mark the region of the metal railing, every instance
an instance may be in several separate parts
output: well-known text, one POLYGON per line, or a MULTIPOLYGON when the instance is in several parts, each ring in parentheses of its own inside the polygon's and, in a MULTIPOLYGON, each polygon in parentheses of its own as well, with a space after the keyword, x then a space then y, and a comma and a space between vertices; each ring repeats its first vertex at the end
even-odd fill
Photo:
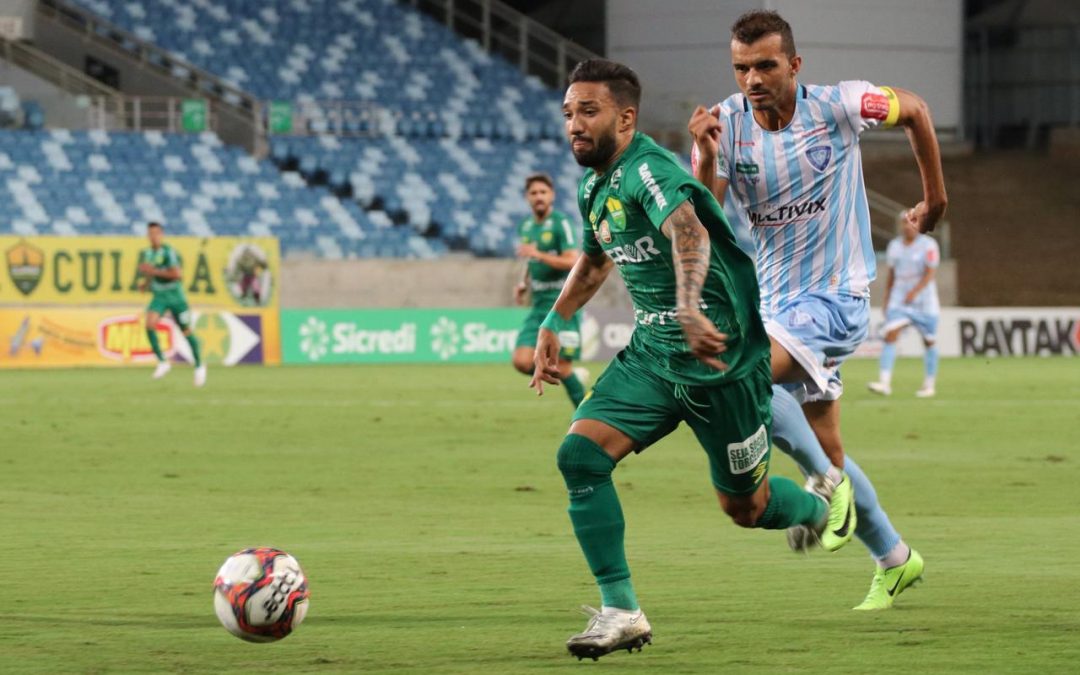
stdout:
POLYGON ((404 0, 408 4, 441 20, 452 30, 465 37, 476 39, 486 52, 499 55, 516 64, 523 73, 537 76, 548 86, 563 88, 567 74, 577 62, 599 56, 591 51, 571 41, 498 0, 404 0))
POLYGON ((115 51, 140 62, 147 68, 168 75, 200 93, 220 99, 226 105, 250 112, 256 111, 259 101, 248 92, 105 20, 78 6, 62 0, 38 0, 38 12, 61 23, 84 33, 90 39, 109 44, 115 51))
POLYGON ((50 56, 39 50, 24 43, 0 37, 0 57, 14 65, 35 75, 55 85, 66 92, 75 95, 82 95, 106 99, 115 98, 121 95, 118 91, 50 56))

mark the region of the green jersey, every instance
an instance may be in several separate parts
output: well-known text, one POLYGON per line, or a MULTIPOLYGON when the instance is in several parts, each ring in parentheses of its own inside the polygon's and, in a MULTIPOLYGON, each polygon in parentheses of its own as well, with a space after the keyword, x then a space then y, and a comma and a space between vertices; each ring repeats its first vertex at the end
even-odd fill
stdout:
MULTIPOLYGON (((155 249, 151 247, 142 250, 139 257, 139 263, 151 263, 158 271, 181 266, 181 260, 176 250, 168 244, 162 244, 161 248, 155 249)), ((182 285, 180 280, 167 280, 154 276, 150 276, 150 289, 155 295, 170 291, 178 292, 182 297, 182 285)))
MULTIPOLYGON (((579 248, 576 238, 576 229, 571 223, 567 216, 553 209, 543 221, 537 222, 533 215, 520 222, 518 230, 521 243, 535 245, 539 251, 555 255, 559 255, 568 250, 575 250, 579 248)), ((530 259, 528 265, 533 306, 544 305, 544 311, 549 310, 558 296, 570 270, 558 270, 542 262, 530 259)))
POLYGON ((769 342, 758 310, 759 294, 753 262, 739 249, 722 209, 709 190, 685 171, 670 152, 658 146, 650 137, 639 131, 618 160, 602 175, 587 169, 579 187, 578 202, 585 223, 584 253, 594 256, 604 253, 616 264, 634 303, 636 327, 627 352, 639 357, 644 366, 673 382, 694 385, 712 385, 740 379, 769 357, 769 342), (690 352, 676 315, 676 282, 671 242, 659 229, 676 208, 689 199, 699 220, 709 232, 711 252, 709 266, 701 296, 701 310, 727 337, 727 351, 720 356, 729 368, 720 372, 703 363, 690 352))

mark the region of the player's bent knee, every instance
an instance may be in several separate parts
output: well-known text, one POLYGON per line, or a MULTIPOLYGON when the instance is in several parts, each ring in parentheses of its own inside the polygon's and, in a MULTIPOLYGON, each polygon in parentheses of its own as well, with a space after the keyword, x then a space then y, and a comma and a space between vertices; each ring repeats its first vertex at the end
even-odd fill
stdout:
POLYGON ((533 353, 535 352, 531 349, 519 349, 514 352, 512 356, 512 364, 514 368, 523 374, 532 375, 534 370, 533 353))
POLYGON ((616 464, 614 460, 606 453, 602 447, 587 437, 572 433, 565 437, 557 452, 557 465, 569 485, 572 480, 576 481, 584 478, 609 477, 616 464))
POLYGON ((754 528, 760 519, 765 507, 757 498, 757 494, 743 495, 736 496, 719 493, 722 509, 732 520, 736 525, 746 528, 754 528))

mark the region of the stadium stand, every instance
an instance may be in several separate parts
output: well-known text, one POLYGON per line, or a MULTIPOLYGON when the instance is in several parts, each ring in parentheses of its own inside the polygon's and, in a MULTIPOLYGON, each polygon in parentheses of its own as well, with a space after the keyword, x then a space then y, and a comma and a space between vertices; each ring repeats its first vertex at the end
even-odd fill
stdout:
POLYGON ((423 258, 435 257, 446 249, 440 241, 422 238, 409 228, 393 227, 387 219, 373 218, 353 200, 341 200, 323 187, 310 187, 296 172, 281 172, 268 161, 257 161, 238 148, 223 145, 215 135, 162 134, 158 132, 126 133, 0 130, 0 180, 10 196, 12 206, 0 215, 0 230, 23 234, 143 234, 147 220, 166 222, 174 233, 202 236, 225 235, 272 235, 280 238, 284 252, 310 251, 325 257, 381 256, 423 258))
POLYGON ((525 175, 542 170, 556 178, 560 210, 576 215, 576 190, 581 171, 565 148, 559 116, 561 96, 423 14, 391 0, 272 0, 262 3, 239 0, 203 0, 184 4, 159 0, 80 0, 77 5, 207 71, 213 72, 265 101, 288 101, 299 111, 300 135, 271 136, 269 160, 260 162, 206 134, 196 137, 173 134, 46 132, 0 134, 0 173, 9 173, 8 187, 18 206, 0 218, 0 228, 23 232, 126 232, 152 218, 192 234, 278 235, 286 256, 308 251, 322 257, 435 257, 453 249, 483 256, 513 256, 517 224, 528 212, 522 196, 525 175))
MULTIPOLYGON (((272 0, 256 3, 246 0, 208 0, 180 3, 169 0, 79 0, 75 4, 264 100, 280 100, 301 103, 348 100, 369 102, 390 113, 406 135, 418 125, 430 126, 433 133, 519 140, 560 137, 559 116, 561 97, 534 77, 526 77, 504 60, 486 53, 474 40, 464 40, 428 16, 391 0, 272 0)), ((313 131, 342 132, 315 119, 313 131)))

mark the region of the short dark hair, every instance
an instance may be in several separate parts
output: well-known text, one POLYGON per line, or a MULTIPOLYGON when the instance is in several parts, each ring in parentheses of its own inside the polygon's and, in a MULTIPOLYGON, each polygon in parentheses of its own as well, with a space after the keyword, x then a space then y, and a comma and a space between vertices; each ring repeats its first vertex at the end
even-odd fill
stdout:
POLYGON ((598 58, 580 61, 568 76, 568 84, 580 82, 601 82, 605 84, 620 107, 628 107, 639 108, 642 88, 637 74, 629 67, 620 63, 603 59, 598 58))
POLYGON ((554 190, 554 184, 552 178, 547 173, 539 172, 528 175, 525 180, 525 188, 526 192, 534 182, 538 182, 546 184, 550 189, 554 190))
POLYGON ((155 229, 153 228, 163 229, 163 227, 159 222, 155 221, 150 221, 147 226, 147 229, 155 229))
POLYGON ((790 24, 775 11, 757 10, 752 10, 741 15, 733 25, 731 30, 733 38, 743 44, 750 45, 767 35, 778 33, 781 37, 781 48, 789 58, 795 57, 796 53, 794 38, 790 24))

